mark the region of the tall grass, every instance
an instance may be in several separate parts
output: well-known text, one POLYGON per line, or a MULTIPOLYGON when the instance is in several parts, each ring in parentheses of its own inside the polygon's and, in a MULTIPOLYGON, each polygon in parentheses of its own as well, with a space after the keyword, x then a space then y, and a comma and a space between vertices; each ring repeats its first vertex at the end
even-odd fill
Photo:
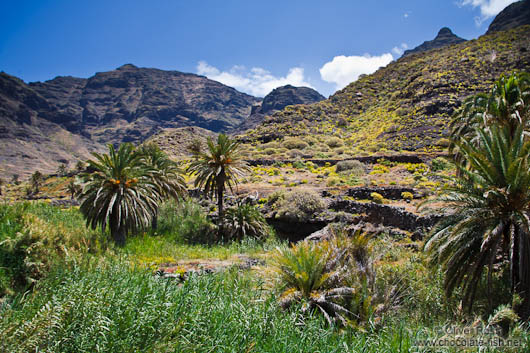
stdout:
POLYGON ((327 327, 321 316, 302 316, 299 308, 286 312, 279 309, 275 300, 250 273, 233 270, 220 274, 194 277, 182 284, 170 279, 158 278, 148 272, 129 268, 115 260, 103 265, 87 264, 58 267, 38 287, 38 292, 25 298, 19 297, 0 309, 0 351, 17 352, 49 351, 54 352, 231 352, 342 352, 346 351, 385 352, 406 352, 410 346, 411 334, 399 327, 374 334, 364 334, 352 331, 341 332, 327 327))

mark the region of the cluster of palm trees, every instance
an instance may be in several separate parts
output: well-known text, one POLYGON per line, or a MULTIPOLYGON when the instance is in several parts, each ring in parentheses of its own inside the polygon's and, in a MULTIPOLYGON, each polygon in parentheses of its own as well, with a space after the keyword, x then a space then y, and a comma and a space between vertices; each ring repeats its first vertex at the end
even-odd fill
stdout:
MULTIPOLYGON (((186 186, 183 170, 161 150, 156 145, 150 144, 136 148, 131 143, 124 143, 117 149, 110 144, 108 154, 92 153, 95 159, 89 160, 87 170, 80 176, 85 186, 80 194, 81 203, 80 209, 90 227, 94 229, 101 225, 103 232, 108 228, 113 239, 118 245, 124 245, 127 235, 145 229, 150 225, 156 229, 158 211, 162 202, 170 198, 178 199, 186 194, 186 186)), ((189 173, 196 174, 195 186, 202 188, 206 194, 216 196, 218 201, 219 217, 222 223, 224 193, 227 186, 232 190, 248 167, 239 159, 238 143, 221 134, 217 139, 217 143, 208 138, 206 152, 197 150, 188 169, 189 173)))
POLYGON ((526 321, 530 316, 530 99, 530 76, 525 73, 515 73, 510 76, 501 76, 488 94, 481 94, 468 98, 456 114, 452 124, 453 130, 450 150, 453 154, 457 171, 453 184, 441 197, 434 201, 444 201, 447 216, 434 228, 426 246, 433 262, 441 265, 445 272, 445 288, 448 296, 459 286, 463 291, 463 305, 471 312, 481 280, 485 280, 489 299, 493 295, 490 291, 493 272, 505 265, 509 268, 512 292, 518 299, 515 309, 521 319, 526 321))

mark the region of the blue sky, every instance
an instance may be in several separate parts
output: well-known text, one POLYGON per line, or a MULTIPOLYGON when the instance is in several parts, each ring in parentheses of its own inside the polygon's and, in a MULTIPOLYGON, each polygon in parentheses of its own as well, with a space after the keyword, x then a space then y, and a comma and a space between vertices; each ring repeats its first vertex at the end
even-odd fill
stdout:
POLYGON ((495 15, 514 0, 326 0, 267 0, 167 0, 91 1, 4 0, 0 4, 3 19, 0 23, 0 70, 19 77, 27 82, 48 80, 60 75, 88 77, 96 72, 112 70, 126 63, 142 66, 202 74, 256 96, 263 96, 275 87, 286 84, 311 86, 327 96, 355 79, 361 73, 368 73, 398 57, 401 49, 414 47, 434 37, 440 28, 447 26, 464 39, 472 39, 482 35, 495 15))

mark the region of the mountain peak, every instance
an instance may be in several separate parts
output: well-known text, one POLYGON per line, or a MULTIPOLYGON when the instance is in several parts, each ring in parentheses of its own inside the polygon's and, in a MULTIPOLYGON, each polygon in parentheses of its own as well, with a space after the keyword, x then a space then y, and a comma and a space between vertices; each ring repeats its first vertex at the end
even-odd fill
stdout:
POLYGON ((138 69, 138 67, 130 63, 126 64, 125 64, 117 68, 117 70, 125 70, 138 69))
POLYGON ((408 55, 426 51, 446 46, 460 43, 466 41, 465 39, 459 37, 452 32, 450 28, 446 27, 442 27, 439 31, 437 35, 434 39, 430 41, 426 41, 422 44, 415 48, 404 52, 403 57, 408 55))
POLYGON ((530 24, 530 0, 524 0, 513 3, 508 6, 497 15, 490 25, 486 34, 490 34, 494 32, 512 29, 521 26, 530 24))
POLYGON ((450 28, 446 27, 444 27, 439 30, 437 37, 449 35, 454 35, 450 28))

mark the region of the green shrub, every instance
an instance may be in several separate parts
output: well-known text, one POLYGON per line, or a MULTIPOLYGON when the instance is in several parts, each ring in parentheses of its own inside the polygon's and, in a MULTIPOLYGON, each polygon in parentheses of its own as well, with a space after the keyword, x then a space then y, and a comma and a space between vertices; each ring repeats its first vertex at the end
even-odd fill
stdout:
POLYGON ((214 240, 215 230, 215 226, 208 218, 200 206, 191 200, 179 202, 171 201, 166 203, 161 207, 158 226, 157 233, 167 236, 177 241, 183 241, 191 243, 210 243, 214 240))
POLYGON ((298 221, 307 221, 314 215, 323 211, 325 207, 324 201, 322 199, 319 195, 310 191, 302 190, 300 191, 294 191, 286 193, 283 197, 281 197, 274 203, 273 208, 276 212, 276 216, 280 218, 298 221))
POLYGON ((331 148, 335 148, 343 146, 344 144, 343 140, 337 137, 333 136, 328 138, 323 142, 331 148))
POLYGON ((313 310, 323 313, 329 323, 334 322, 343 326, 351 325, 355 327, 368 323, 392 308, 396 301, 396 297, 392 295, 394 289, 386 288, 386 294, 381 296, 374 290, 375 280, 375 274, 371 252, 367 237, 359 232, 354 233, 350 238, 340 229, 336 230, 331 226, 332 237, 328 240, 324 240, 317 243, 306 241, 300 242, 288 248, 279 248, 272 256, 274 273, 278 276, 280 288, 284 291, 279 298, 280 305, 284 308, 288 308, 299 301, 304 303, 303 312, 309 312, 313 310))
POLYGON ((434 171, 442 171, 446 170, 451 169, 452 165, 446 158, 442 157, 437 157, 431 161, 431 170, 434 171))
POLYGON ((334 176, 332 176, 327 179, 326 184, 329 187, 334 186, 340 184, 342 181, 340 177, 334 176))
POLYGON ((402 192, 401 195, 402 199, 409 201, 411 201, 413 198, 413 194, 409 192, 402 192))
POLYGON ((303 140, 299 138, 290 137, 292 138, 287 138, 283 140, 282 146, 286 148, 291 150, 296 149, 301 150, 306 148, 310 145, 303 140))
POLYGON ((384 197, 380 194, 376 192, 372 192, 370 195, 372 201, 378 204, 383 204, 385 201, 384 197))
POLYGON ((264 217, 255 206, 245 204, 227 209, 224 216, 223 226, 223 230, 227 239, 234 240, 240 240, 247 237, 250 237, 262 239, 266 238, 270 233, 270 229, 264 217))
POLYGON ((267 148, 263 150, 263 153, 269 155, 273 155, 278 153, 278 150, 274 148, 267 148))
POLYGON ((346 161, 341 161, 337 163, 336 167, 336 171, 337 173, 344 172, 356 176, 361 176, 363 175, 367 172, 363 163, 357 160, 344 160, 346 161))

